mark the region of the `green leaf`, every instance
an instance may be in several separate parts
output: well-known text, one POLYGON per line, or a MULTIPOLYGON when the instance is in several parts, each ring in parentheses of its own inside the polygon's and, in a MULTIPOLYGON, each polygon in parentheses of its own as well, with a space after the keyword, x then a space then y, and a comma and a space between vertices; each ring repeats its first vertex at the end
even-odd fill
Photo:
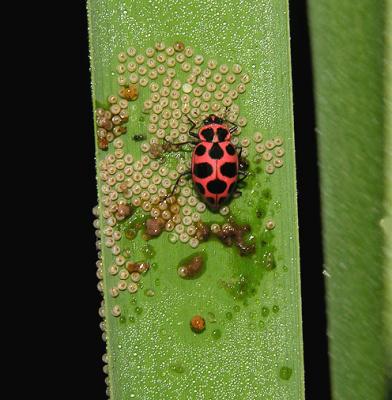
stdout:
POLYGON ((391 355, 391 221, 391 78, 390 62, 391 20, 391 2, 368 0, 353 2, 333 0, 310 1, 310 13, 315 79, 321 178, 321 188, 323 215, 328 313, 328 325, 333 397, 340 400, 359 399, 385 399, 388 383, 386 362, 391 355), (389 4, 389 18, 385 15, 389 4), (389 347, 385 339, 389 334, 389 347), (387 54, 389 63, 385 61, 387 54))
MULTIPOLYGON (((110 160, 120 142, 97 127, 96 132, 110 138, 108 151, 96 148, 99 208, 95 210, 101 250, 98 266, 99 286, 103 293, 104 336, 107 342, 108 380, 111 399, 219 399, 303 399, 303 366, 294 152, 287 2, 253 1, 178 1, 91 0, 88 2, 94 111, 102 114, 101 108, 109 109, 108 96, 119 94, 119 70, 128 84, 130 79, 149 76, 150 66, 146 71, 129 62, 139 61, 147 65, 147 49, 162 41, 169 47, 180 40, 205 59, 200 66, 207 76, 207 86, 200 80, 192 84, 207 92, 208 84, 218 70, 234 92, 230 92, 239 111, 231 105, 228 116, 244 127, 232 137, 246 147, 250 174, 239 197, 230 201, 229 210, 236 223, 231 224, 249 225, 251 233, 237 234, 249 251, 255 245, 255 254, 241 256, 239 247, 224 245, 215 233, 195 248, 178 239, 177 229, 186 229, 200 217, 205 225, 216 223, 221 227, 230 220, 224 207, 220 213, 202 210, 203 202, 196 196, 200 212, 192 215, 193 220, 185 219, 188 209, 182 203, 180 218, 184 226, 145 242, 144 225, 153 218, 139 207, 121 209, 134 214, 123 221, 110 220, 109 208, 126 196, 125 202, 134 202, 139 195, 136 182, 141 178, 132 171, 131 193, 119 186, 123 179, 109 164, 114 163, 119 170, 125 167, 110 160), (114 250, 131 262, 147 262, 150 266, 136 286, 131 284, 132 295, 126 288, 115 297, 121 274, 128 287, 132 281, 121 264, 118 272, 111 266, 123 263, 114 250), (196 254, 204 257, 204 269, 192 279, 181 278, 177 270, 196 254), (206 325, 203 333, 193 333, 189 322, 196 315, 203 316, 206 325), (146 59, 135 58, 131 49, 124 57, 125 73, 117 57, 131 46, 146 59), (110 225, 122 235, 113 248, 110 225), (212 78, 208 73, 208 60, 216 60, 217 67, 210 63, 212 78), (237 87, 242 81, 247 82, 246 73, 250 78, 250 83, 237 87), (135 67, 142 76, 130 75, 135 67)), ((184 106, 189 86, 183 86, 191 73, 182 71, 180 63, 188 62, 193 69, 199 58, 180 56, 173 68, 180 83, 178 105, 162 101, 163 109, 149 109, 158 102, 146 103, 156 88, 138 81, 139 97, 126 105, 130 118, 119 121, 128 131, 120 136, 125 154, 132 154, 132 167, 143 174, 155 165, 151 159, 146 165, 136 162, 144 155, 152 153, 146 146, 155 135, 147 132, 159 124, 171 141, 179 141, 174 115, 189 112, 184 106), (174 132, 161 121, 168 118, 174 132), (135 135, 142 135, 141 142, 133 140, 135 135)), ((190 150, 166 147, 158 158, 159 166, 172 170, 190 163, 190 150)), ((221 113, 224 109, 219 93, 220 83, 210 99, 205 95, 202 103, 209 103, 208 113, 221 113), (214 101, 221 111, 212 109, 214 101)), ((183 198, 191 192, 188 202, 193 213, 195 209, 191 182, 184 182, 183 198)), ((159 75, 154 81, 160 85, 155 102, 165 96, 163 77, 159 75)), ((178 130, 188 131, 190 123, 180 115, 178 130)), ((197 91, 189 93, 193 109, 198 108, 197 91)), ((172 97, 176 82, 165 81, 172 97)), ((98 122, 110 130, 108 115, 98 122)), ((174 185, 175 174, 169 173, 169 184, 174 185)), ((154 178, 159 189, 164 179, 154 178)), ((125 156, 117 151, 117 161, 125 156)), ((160 59, 166 69, 169 61, 160 59)), ((186 234, 179 237, 187 242, 186 234)))

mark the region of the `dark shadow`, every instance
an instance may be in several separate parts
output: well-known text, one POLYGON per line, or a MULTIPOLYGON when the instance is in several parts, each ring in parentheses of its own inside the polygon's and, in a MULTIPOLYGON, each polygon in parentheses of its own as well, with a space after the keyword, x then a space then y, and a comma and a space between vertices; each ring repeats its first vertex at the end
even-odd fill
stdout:
POLYGON ((327 339, 325 290, 324 286, 321 226, 321 215, 318 167, 317 146, 315 128, 315 115, 313 90, 311 57, 306 5, 306 0, 292 0, 290 4, 291 30, 291 44, 295 133, 298 193, 301 269, 303 328, 305 360, 305 386, 307 399, 331 399, 327 339))
POLYGON ((76 247, 75 251, 80 251, 80 262, 72 267, 73 273, 76 273, 79 280, 78 286, 83 287, 82 292, 71 294, 78 299, 78 310, 71 311, 78 314, 78 330, 80 334, 78 347, 82 348, 81 353, 75 361, 77 370, 81 372, 82 376, 76 379, 83 381, 83 390, 89 398, 100 399, 107 399, 102 357, 105 351, 105 344, 102 340, 99 324, 102 320, 98 313, 101 300, 101 296, 97 289, 98 279, 95 274, 96 270, 97 251, 95 245, 96 238, 94 233, 92 209, 97 203, 97 193, 94 161, 95 157, 92 100, 90 80, 87 20, 86 3, 82 1, 74 8, 79 10, 75 16, 80 20, 72 22, 72 35, 67 39, 72 40, 73 54, 69 57, 74 57, 71 74, 74 78, 75 91, 76 95, 73 100, 75 117, 78 123, 75 134, 77 139, 70 155, 76 171, 72 176, 80 190, 73 206, 75 211, 76 247))

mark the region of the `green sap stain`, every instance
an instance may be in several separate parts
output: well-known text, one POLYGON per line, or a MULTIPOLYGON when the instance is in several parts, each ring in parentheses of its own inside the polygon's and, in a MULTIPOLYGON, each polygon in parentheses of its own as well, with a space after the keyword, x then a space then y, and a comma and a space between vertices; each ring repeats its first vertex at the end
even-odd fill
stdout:
POLYGON ((274 305, 272 308, 272 310, 274 313, 278 313, 279 311, 279 306, 278 305, 274 305))
POLYGON ((292 374, 292 369, 286 366, 282 366, 279 373, 280 378, 284 380, 289 380, 292 374))
POLYGON ((262 278, 263 272, 258 263, 249 263, 246 267, 242 265, 241 268, 241 272, 239 272, 239 267, 237 270, 239 273, 224 281, 223 279, 221 282, 221 286, 236 300, 241 301, 244 305, 248 303, 248 298, 254 296, 257 292, 257 288, 262 278))
POLYGON ((133 229, 130 228, 125 230, 125 236, 128 240, 132 240, 136 237, 137 233, 138 232, 134 229, 133 229))
POLYGON ((264 321, 262 320, 261 319, 258 323, 258 327, 261 329, 263 329, 265 325, 264 321))
POLYGON ((216 317, 214 313, 212 312, 208 312, 207 315, 207 321, 211 323, 215 323, 216 321, 216 317))
MULTIPOLYGON (((124 249, 123 253, 122 253, 124 257, 128 259, 130 256, 131 258, 132 252, 130 248, 125 248, 127 249, 124 249)), ((127 236, 127 232, 125 232, 126 238, 127 236)))
POLYGON ((256 326, 256 323, 254 321, 250 321, 252 322, 249 322, 248 327, 250 330, 255 330, 256 326))
POLYGON ((135 308, 135 313, 139 315, 143 312, 143 308, 138 306, 136 307, 135 308))
POLYGON ((244 300, 244 299, 249 293, 250 287, 250 283, 248 277, 244 275, 238 275, 240 276, 235 276, 226 281, 222 281, 222 285, 227 292, 231 294, 234 299, 239 300, 244 300))
POLYGON ((120 228, 125 234, 128 239, 132 239, 136 236, 138 231, 143 227, 145 222, 148 218, 148 214, 144 213, 144 212, 139 206, 130 217, 122 221, 118 222, 120 228))
POLYGON ((263 258, 263 262, 264 266, 267 271, 270 271, 276 268, 276 262, 274 256, 274 254, 270 252, 268 252, 264 254, 263 258))
POLYGON ((145 244, 142 248, 142 252, 144 256, 146 259, 150 259, 154 257, 155 255, 155 251, 153 247, 149 244, 145 244))
POLYGON ((271 190, 267 188, 263 190, 262 193, 261 192, 263 198, 267 200, 271 200, 272 198, 271 190))
POLYGON ((239 312, 240 310, 240 306, 239 305, 235 305, 233 308, 233 309, 235 312, 239 312))
POLYGON ((131 323, 135 323, 136 320, 134 316, 130 316, 129 318, 129 322, 131 323))
POLYGON ((233 314, 230 312, 226 312, 226 314, 225 315, 227 320, 232 320, 233 318, 233 314))
POLYGON ((130 299, 130 303, 134 305, 136 304, 136 299, 137 298, 133 297, 130 299))
POLYGON ((263 307, 262 310, 262 315, 265 319, 269 314, 269 309, 267 307, 263 307))
POLYGON ((148 297, 153 297, 155 295, 155 291, 154 290, 150 288, 151 289, 146 289, 144 292, 144 294, 148 297))
POLYGON ((179 374, 186 372, 184 366, 180 363, 174 363, 170 365, 169 369, 173 372, 179 374))
POLYGON ((144 116, 140 116, 139 118, 139 122, 144 122, 145 120, 144 116))
POLYGON ((249 318, 253 320, 256 319, 257 315, 256 312, 252 312, 249 314, 249 318))
POLYGON ((270 271, 276 268, 276 263, 274 254, 276 250, 276 248, 273 244, 274 234, 273 232, 269 230, 265 230, 262 234, 260 240, 261 247, 263 254, 262 259, 262 263, 264 267, 267 271, 270 271))
POLYGON ((212 338, 215 340, 217 340, 221 338, 222 334, 221 330, 219 329, 214 329, 211 334, 212 338))
POLYGON ((288 270, 288 268, 285 264, 282 268, 284 272, 287 272, 288 270))
POLYGON ((155 281, 154 280, 156 286, 160 286, 160 279, 158 278, 156 278, 155 281))
POLYGON ((266 210, 263 208, 260 207, 256 209, 256 217, 260 219, 265 217, 266 215, 266 210))
POLYGON ((121 316, 119 319, 119 321, 122 325, 123 324, 127 321, 126 320, 125 316, 121 316))

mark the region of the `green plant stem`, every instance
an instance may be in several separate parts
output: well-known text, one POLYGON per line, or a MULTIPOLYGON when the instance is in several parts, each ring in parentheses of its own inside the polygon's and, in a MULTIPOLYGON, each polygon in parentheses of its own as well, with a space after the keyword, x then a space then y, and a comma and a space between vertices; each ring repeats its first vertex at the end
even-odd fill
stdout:
POLYGON ((391 19, 386 18, 386 4, 391 2, 367 0, 357 2, 334 0, 315 0, 309 2, 317 112, 317 127, 319 144, 323 227, 328 310, 328 328, 333 398, 340 400, 380 400, 386 398, 386 368, 385 313, 391 312, 390 303, 385 302, 388 286, 384 279, 390 275, 386 253, 390 251, 391 229, 382 230, 382 226, 390 225, 390 183, 391 175, 390 152, 384 151, 390 144, 390 117, 384 95, 390 96, 391 81, 386 72, 385 56, 391 40, 390 29, 391 19))

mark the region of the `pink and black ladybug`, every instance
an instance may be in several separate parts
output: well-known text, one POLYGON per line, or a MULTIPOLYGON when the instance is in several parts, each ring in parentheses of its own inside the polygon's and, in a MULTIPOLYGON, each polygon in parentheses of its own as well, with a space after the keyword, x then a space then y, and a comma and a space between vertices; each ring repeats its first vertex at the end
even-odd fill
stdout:
POLYGON ((197 133, 192 131, 196 125, 192 120, 189 135, 198 139, 198 141, 193 141, 189 143, 196 144, 192 154, 191 170, 182 175, 191 174, 195 189, 208 205, 211 210, 215 211, 219 209, 221 205, 228 201, 234 193, 238 193, 237 189, 238 183, 246 177, 246 172, 244 172, 244 165, 241 161, 241 148, 239 153, 231 142, 231 134, 238 128, 233 123, 230 129, 223 119, 213 114, 203 120, 202 124, 197 133))

